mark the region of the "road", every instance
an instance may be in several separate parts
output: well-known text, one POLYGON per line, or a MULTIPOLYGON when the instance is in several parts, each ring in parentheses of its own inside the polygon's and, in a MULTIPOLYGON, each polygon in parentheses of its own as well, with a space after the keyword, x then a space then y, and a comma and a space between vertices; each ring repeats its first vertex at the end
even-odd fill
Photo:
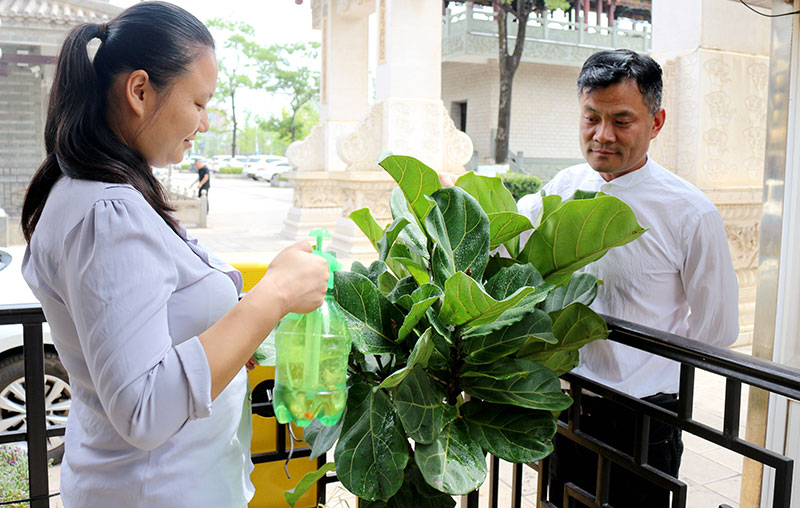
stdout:
MULTIPOLYGON (((280 236, 284 221, 292 203, 293 189, 285 187, 272 187, 266 182, 259 182, 234 175, 212 175, 209 197, 209 211, 206 228, 192 228, 188 231, 213 252, 229 262, 268 262, 283 248, 293 242, 280 236)), ((174 172, 172 176, 173 186, 187 187, 196 178, 196 174, 188 172, 174 172)))

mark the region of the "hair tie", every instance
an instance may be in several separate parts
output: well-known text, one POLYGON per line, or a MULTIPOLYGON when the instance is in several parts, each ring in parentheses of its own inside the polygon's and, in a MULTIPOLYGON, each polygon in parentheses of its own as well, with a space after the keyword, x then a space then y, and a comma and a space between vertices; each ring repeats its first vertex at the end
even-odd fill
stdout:
POLYGON ((104 43, 107 37, 107 24, 105 23, 100 23, 97 25, 98 29, 97 33, 95 37, 99 39, 104 43))

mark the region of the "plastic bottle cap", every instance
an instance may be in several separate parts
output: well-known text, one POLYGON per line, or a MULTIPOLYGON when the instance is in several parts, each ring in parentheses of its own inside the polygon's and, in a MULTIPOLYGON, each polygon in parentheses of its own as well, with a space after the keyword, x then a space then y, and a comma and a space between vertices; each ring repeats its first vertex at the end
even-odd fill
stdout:
POLYGON ((342 265, 333 252, 325 251, 322 250, 322 242, 323 238, 330 238, 330 233, 324 228, 315 228, 310 231, 309 236, 317 238, 312 253, 322 257, 328 262, 329 272, 328 289, 332 289, 334 286, 334 272, 340 269, 342 265))

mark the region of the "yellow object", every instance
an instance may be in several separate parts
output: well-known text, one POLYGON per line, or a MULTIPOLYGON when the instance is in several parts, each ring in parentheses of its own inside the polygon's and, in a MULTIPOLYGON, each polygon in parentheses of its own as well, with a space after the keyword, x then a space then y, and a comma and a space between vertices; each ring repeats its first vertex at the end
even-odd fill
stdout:
MULTIPOLYGON (((316 460, 309 460, 307 456, 290 460, 288 467, 291 478, 287 478, 284 469, 284 461, 279 461, 256 464, 251 479, 256 489, 255 495, 247 508, 285 508, 289 506, 283 496, 285 491, 295 487, 304 475, 317 469, 316 460)), ((269 418, 252 415, 253 435, 251 445, 251 454, 264 453, 276 451, 277 423, 275 417, 269 418)), ((232 265, 242 273, 244 281, 242 292, 249 291, 263 276, 267 269, 267 263, 232 263, 232 265)), ((251 390, 264 381, 274 379, 274 368, 259 366, 249 372, 249 381, 251 390)), ((296 508, 308 508, 316 506, 317 488, 312 488, 295 504, 296 508)), ((292 427, 296 436, 302 439, 302 428, 292 427)), ((287 431, 285 447, 289 450, 291 437, 287 431)), ((295 443, 295 449, 309 446, 304 442, 295 443)))
POLYGON ((242 292, 246 292, 256 285, 266 272, 269 264, 263 263, 242 262, 238 263, 232 263, 232 266, 240 271, 243 277, 243 285, 242 292))
MULTIPOLYGON (((256 489, 255 496, 249 504, 248 508, 285 508, 289 506, 283 496, 285 491, 294 488, 305 474, 317 470, 317 462, 306 457, 300 457, 290 461, 288 467, 291 479, 287 478, 284 469, 284 461, 255 464, 255 469, 251 475, 251 479, 256 489)), ((253 414, 253 436, 251 446, 251 453, 259 453, 276 451, 276 428, 277 422, 275 418, 266 418, 253 414)), ((274 368, 258 366, 249 373, 251 389, 255 387, 264 380, 274 379, 274 368)), ((296 508, 308 508, 316 506, 316 500, 317 488, 312 488, 295 504, 296 508)), ((297 438, 302 438, 302 429, 294 425, 293 430, 297 438)), ((285 444, 287 451, 290 446, 289 442, 291 438, 287 431, 285 444)), ((295 449, 308 446, 305 442, 295 443, 295 449)))

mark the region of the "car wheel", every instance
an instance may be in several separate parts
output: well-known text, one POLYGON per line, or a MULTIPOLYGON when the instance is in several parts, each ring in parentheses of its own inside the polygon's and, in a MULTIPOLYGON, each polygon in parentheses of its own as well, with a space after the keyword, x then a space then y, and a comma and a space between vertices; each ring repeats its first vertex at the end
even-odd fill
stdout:
MULTIPOLYGON (((17 354, 0 361, 0 432, 26 430, 24 362, 23 354, 17 354)), ((67 418, 71 404, 71 393, 67 372, 56 354, 49 352, 45 352, 44 362, 45 370, 45 400, 46 422, 48 426, 66 424, 67 418)), ((64 451, 64 445, 63 436, 51 436, 47 441, 48 459, 57 464, 61 462, 64 451)))
POLYGON ((274 187, 278 187, 279 185, 279 175, 280 174, 277 173, 273 174, 269 181, 271 186, 274 187))

